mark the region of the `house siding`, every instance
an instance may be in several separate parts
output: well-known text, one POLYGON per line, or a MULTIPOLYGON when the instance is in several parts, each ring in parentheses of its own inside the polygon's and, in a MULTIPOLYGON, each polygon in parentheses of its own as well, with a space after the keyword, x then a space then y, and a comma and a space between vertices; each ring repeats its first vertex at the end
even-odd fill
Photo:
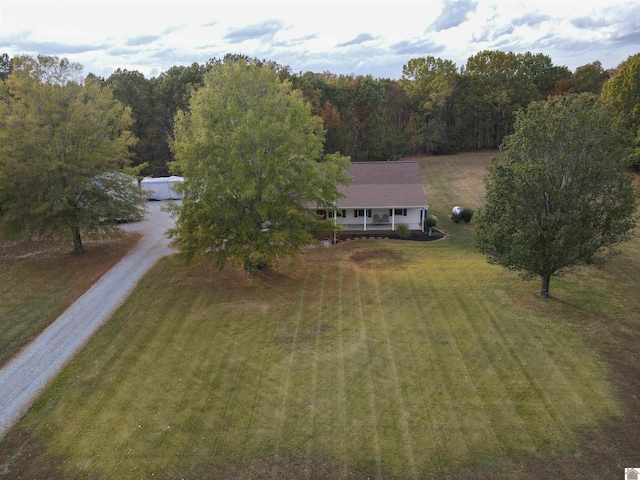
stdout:
POLYGON ((395 230, 400 223, 407 224, 411 230, 422 230, 422 212, 425 207, 395 207, 397 208, 406 209, 406 215, 394 214, 390 214, 390 207, 380 207, 367 209, 367 216, 356 216, 356 211, 364 209, 353 208, 345 209, 346 216, 336 216, 335 223, 342 226, 348 230, 364 230, 365 226, 365 218, 367 229, 375 229, 377 228, 395 230))
POLYGON ((324 216, 318 211, 320 218, 330 218, 346 232, 385 231, 396 231, 399 224, 405 224, 413 231, 424 231, 422 219, 427 215, 428 206, 417 162, 363 162, 351 164, 349 173, 354 182, 349 186, 339 185, 342 196, 333 205, 338 211, 337 215, 330 214, 324 216))

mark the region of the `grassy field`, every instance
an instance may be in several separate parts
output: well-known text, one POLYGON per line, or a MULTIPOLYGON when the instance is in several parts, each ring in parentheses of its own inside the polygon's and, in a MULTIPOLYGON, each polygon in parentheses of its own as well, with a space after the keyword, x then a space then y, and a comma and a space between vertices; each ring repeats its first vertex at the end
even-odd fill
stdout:
POLYGON ((0 366, 4 364, 34 338, 123 256, 139 237, 131 235, 109 241, 87 242, 87 253, 80 255, 69 255, 69 247, 44 246, 40 244, 10 243, 0 246, 0 366))
POLYGON ((475 208, 482 202, 482 176, 490 153, 420 159, 429 201, 449 238, 438 242, 360 240, 311 251, 296 260, 252 276, 239 271, 218 272, 203 264, 184 265, 172 257, 161 260, 110 322, 106 324, 0 444, 0 477, 19 478, 532 478, 614 478, 639 459, 634 443, 638 432, 638 359, 632 348, 640 342, 635 288, 640 270, 638 238, 624 247, 623 253, 602 271, 584 270, 552 283, 552 301, 541 301, 535 295, 539 286, 489 264, 471 247, 472 224, 455 224, 446 218, 453 204, 475 208))

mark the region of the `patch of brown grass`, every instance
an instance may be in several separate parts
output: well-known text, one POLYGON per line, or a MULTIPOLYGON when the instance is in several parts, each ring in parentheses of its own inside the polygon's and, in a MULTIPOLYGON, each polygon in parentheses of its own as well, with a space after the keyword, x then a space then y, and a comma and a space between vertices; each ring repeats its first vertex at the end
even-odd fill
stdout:
POLYGON ((393 249, 360 249, 351 253, 348 258, 348 263, 363 268, 399 268, 406 264, 408 260, 404 251, 393 249))
POLYGON ((3 440, 3 447, 0 451, 0 477, 9 478, 13 480, 31 479, 68 480, 59 469, 64 464, 64 459, 51 454, 46 447, 44 441, 39 437, 22 428, 13 428, 3 440))
POLYGON ((87 251, 82 254, 70 254, 68 248, 48 244, 16 242, 0 245, 0 365, 4 364, 40 333, 105 273, 121 259, 140 238, 138 234, 130 234, 113 239, 87 242, 86 247, 87 251))

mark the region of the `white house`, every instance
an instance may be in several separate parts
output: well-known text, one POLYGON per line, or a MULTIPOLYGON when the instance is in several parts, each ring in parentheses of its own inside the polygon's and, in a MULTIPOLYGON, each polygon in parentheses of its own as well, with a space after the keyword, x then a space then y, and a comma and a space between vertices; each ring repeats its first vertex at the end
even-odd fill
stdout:
POLYGON ((424 232, 424 223, 428 210, 428 204, 421 181, 418 163, 414 161, 398 162, 355 162, 351 164, 349 174, 353 179, 351 186, 339 186, 344 197, 336 201, 335 205, 338 210, 335 216, 332 211, 318 210, 317 214, 322 218, 334 218, 335 223, 343 226, 345 232, 382 232, 395 231, 399 224, 405 224, 413 231, 424 232))

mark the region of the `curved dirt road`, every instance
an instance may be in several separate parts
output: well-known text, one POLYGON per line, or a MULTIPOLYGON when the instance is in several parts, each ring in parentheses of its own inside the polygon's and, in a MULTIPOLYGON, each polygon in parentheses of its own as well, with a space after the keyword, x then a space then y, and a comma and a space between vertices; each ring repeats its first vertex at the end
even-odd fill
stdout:
POLYGON ((147 216, 140 222, 124 225, 122 230, 140 232, 145 235, 126 256, 100 279, 8 364, 0 370, 0 438, 30 406, 36 397, 61 369, 89 339, 101 324, 105 322, 124 301, 138 282, 157 260, 173 252, 165 235, 166 230, 174 224, 169 213, 162 210, 163 202, 147 202, 147 216))

